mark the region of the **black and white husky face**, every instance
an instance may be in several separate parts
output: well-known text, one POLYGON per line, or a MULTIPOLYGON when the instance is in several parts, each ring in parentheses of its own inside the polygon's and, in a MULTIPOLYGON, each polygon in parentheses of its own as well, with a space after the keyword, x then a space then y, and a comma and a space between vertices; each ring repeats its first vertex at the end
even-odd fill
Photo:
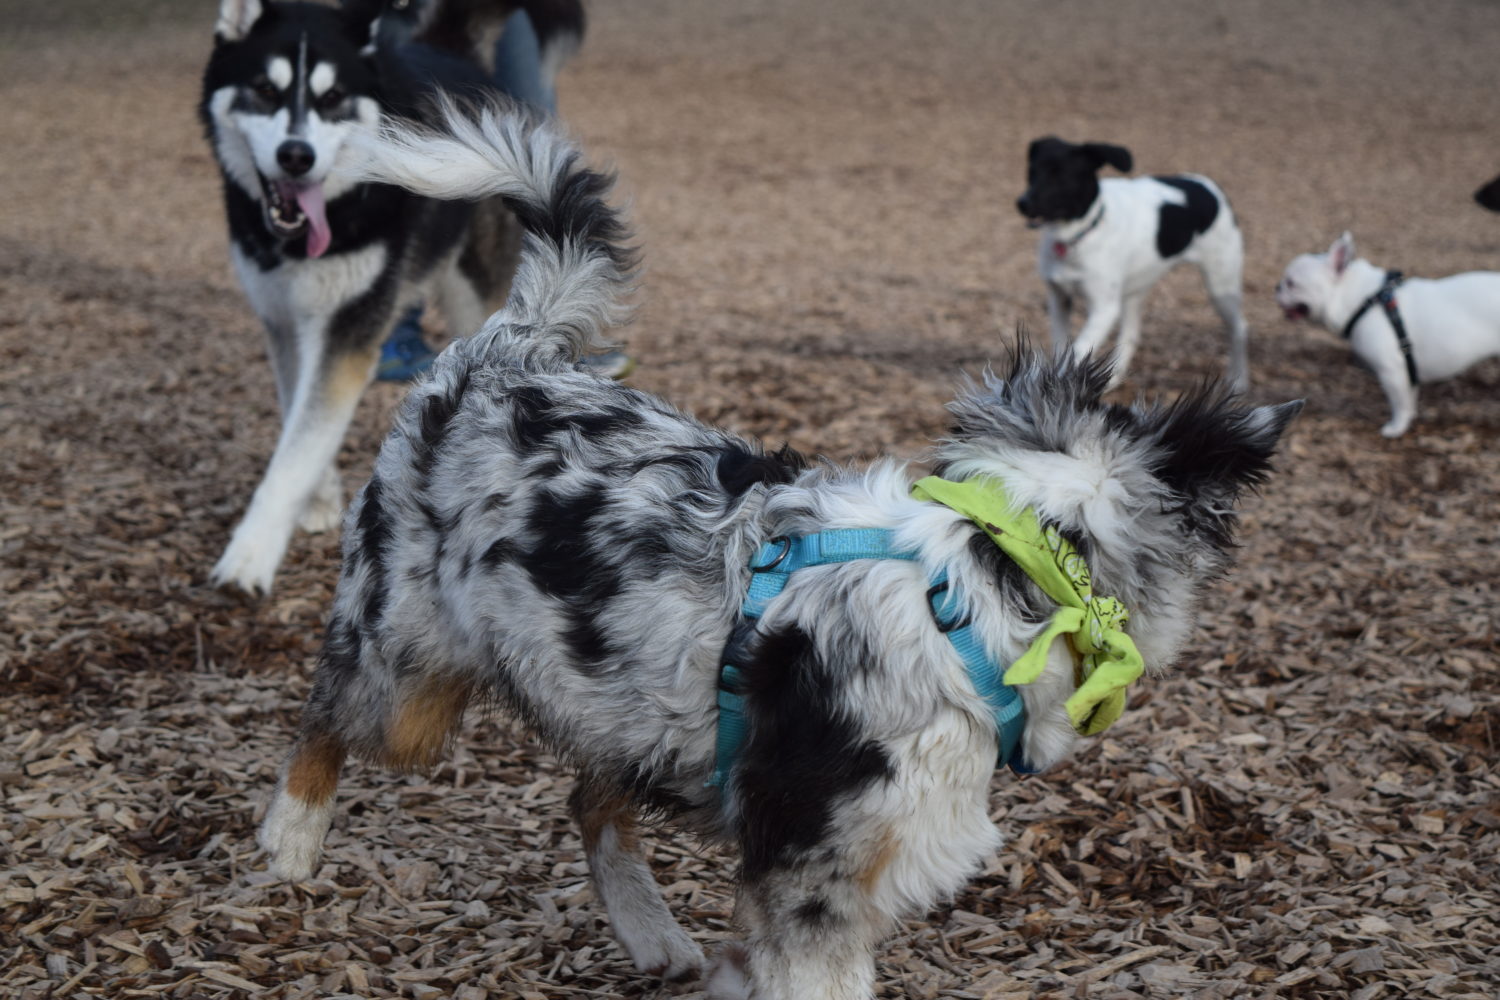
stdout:
POLYGON ((372 62, 373 4, 349 4, 344 10, 310 4, 263 2, 259 0, 222 0, 213 53, 205 75, 203 114, 219 160, 230 180, 263 205, 267 229, 282 240, 306 237, 306 256, 319 258, 332 242, 325 205, 354 185, 341 176, 341 155, 346 155, 347 139, 358 130, 372 130, 379 124, 378 82, 372 62))

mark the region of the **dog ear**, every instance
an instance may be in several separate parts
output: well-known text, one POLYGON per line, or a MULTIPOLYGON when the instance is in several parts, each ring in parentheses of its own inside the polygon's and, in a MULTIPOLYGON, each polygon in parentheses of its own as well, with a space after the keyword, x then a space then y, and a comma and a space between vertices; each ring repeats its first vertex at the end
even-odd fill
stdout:
POLYGON ((1133 169, 1133 156, 1127 148, 1110 144, 1089 142, 1080 147, 1098 169, 1106 165, 1114 167, 1118 172, 1127 173, 1133 169))
POLYGON ((1148 435, 1157 448, 1151 471, 1182 501, 1193 520, 1208 524, 1216 523, 1242 491, 1262 485, 1270 470, 1270 459, 1285 429, 1304 406, 1303 400, 1249 409, 1233 406, 1231 400, 1213 387, 1183 397, 1169 407, 1144 416, 1148 435))
POLYGON ((341 0, 340 5, 346 27, 351 37, 361 46, 360 54, 367 57, 373 55, 376 48, 382 17, 387 11, 398 12, 405 11, 410 5, 408 0, 341 0))
POLYGON ((1500 177, 1497 177, 1476 192, 1474 198, 1477 203, 1489 210, 1500 212, 1500 177))
POLYGON ((219 13, 215 28, 215 41, 219 43, 239 41, 246 37, 255 24, 262 17, 264 10, 261 0, 221 0, 219 13))
POLYGON ((1328 255, 1329 260, 1334 268, 1335 274, 1342 275, 1348 264, 1355 259, 1355 249, 1352 234, 1347 230, 1331 245, 1328 255))

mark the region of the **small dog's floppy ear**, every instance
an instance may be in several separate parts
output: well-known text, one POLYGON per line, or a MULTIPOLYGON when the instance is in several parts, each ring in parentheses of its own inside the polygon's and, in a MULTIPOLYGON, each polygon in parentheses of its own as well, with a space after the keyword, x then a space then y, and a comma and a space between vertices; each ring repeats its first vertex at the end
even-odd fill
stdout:
POLYGON ((1497 177, 1475 192, 1474 199, 1478 204, 1489 210, 1500 212, 1500 177, 1497 177))
POLYGON ((1090 142, 1085 144, 1081 147, 1083 151, 1097 167, 1108 165, 1123 173, 1127 173, 1133 169, 1133 156, 1127 148, 1111 144, 1090 142))
POLYGON ((1261 486, 1270 470, 1270 459, 1285 429, 1304 406, 1303 400, 1249 409, 1236 407, 1215 389, 1209 389, 1185 396, 1169 407, 1147 417, 1158 449, 1152 468, 1156 476, 1191 507, 1203 505, 1206 513, 1239 495, 1245 489, 1261 486))
POLYGON ((215 28, 215 42, 219 43, 239 41, 248 35, 256 22, 262 17, 264 10, 261 0, 221 0, 219 13, 215 28))
POLYGON ((1355 259, 1355 249, 1352 234, 1346 230, 1330 247, 1328 256, 1336 274, 1341 275, 1349 264, 1355 259))

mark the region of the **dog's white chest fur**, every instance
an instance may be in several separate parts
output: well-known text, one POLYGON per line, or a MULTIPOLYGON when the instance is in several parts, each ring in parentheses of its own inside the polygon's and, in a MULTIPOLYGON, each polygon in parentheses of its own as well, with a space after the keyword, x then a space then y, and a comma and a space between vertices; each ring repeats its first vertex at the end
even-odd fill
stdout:
POLYGON ((300 328, 306 323, 324 320, 341 307, 369 290, 386 266, 387 253, 384 244, 374 243, 356 251, 337 254, 315 260, 288 259, 270 270, 263 270, 235 245, 231 244, 231 259, 237 276, 258 316, 267 326, 285 330, 300 328))

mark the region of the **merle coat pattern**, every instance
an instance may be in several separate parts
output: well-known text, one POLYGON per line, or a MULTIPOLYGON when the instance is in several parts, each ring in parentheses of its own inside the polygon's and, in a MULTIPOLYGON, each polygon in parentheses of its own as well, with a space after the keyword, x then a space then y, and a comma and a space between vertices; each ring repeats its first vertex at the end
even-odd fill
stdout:
POLYGON ((1118 322, 1120 328, 1113 359, 1114 380, 1122 380, 1139 342, 1144 302, 1151 288, 1180 261, 1196 264, 1229 337, 1229 382, 1237 393, 1248 389, 1248 329, 1241 312, 1243 241, 1225 194, 1208 178, 1192 174, 1102 180, 1096 175, 1106 166, 1128 173, 1134 160, 1126 148, 1103 143, 1074 144, 1051 136, 1033 141, 1028 150, 1028 187, 1016 204, 1032 228, 1040 228, 1039 269, 1046 286, 1049 323, 1055 348, 1070 343, 1072 306, 1081 297, 1089 313, 1072 346, 1079 358, 1099 351, 1118 322))
MULTIPOLYGON (((255 593, 269 590, 295 524, 316 532, 337 526, 342 500, 335 456, 357 401, 372 377, 381 344, 408 305, 427 296, 436 301, 453 335, 470 334, 504 299, 519 242, 513 221, 498 198, 476 202, 436 201, 392 185, 358 182, 349 174, 351 140, 392 117, 428 121, 436 94, 482 99, 495 94, 480 57, 479 38, 518 6, 503 0, 437 0, 419 5, 350 0, 343 7, 264 0, 222 0, 214 48, 205 72, 200 114, 221 169, 234 269, 265 329, 284 423, 276 448, 249 507, 213 572, 213 580, 255 593)), ((547 7, 543 53, 568 50, 583 24, 577 0, 533 1, 547 7)))
MULTIPOLYGON (((434 764, 471 700, 498 699, 579 771, 572 802, 598 894, 625 949, 639 970, 677 981, 699 976, 704 953, 668 912, 637 842, 636 819, 645 812, 738 848, 742 860, 736 917, 746 939, 723 950, 707 980, 718 1000, 864 1000, 874 991, 874 947, 896 919, 956 890, 1001 840, 987 814, 997 743, 991 714, 932 617, 924 593, 940 567, 970 597, 968 610, 997 663, 1016 658, 1053 610, 1047 598, 960 514, 909 498, 912 473, 890 460, 865 469, 808 462, 787 449, 772 452, 694 420, 657 398, 572 367, 616 316, 634 264, 601 177, 581 167, 573 150, 546 128, 488 114, 480 123, 454 115, 438 136, 389 131, 371 147, 370 175, 439 197, 504 195, 528 231, 511 300, 475 337, 452 344, 407 400, 346 525, 343 574, 300 733, 260 832, 276 871, 298 880, 316 873, 345 754, 408 769, 434 764), (887 527, 920 561, 865 560, 799 571, 742 642, 749 735, 725 788, 714 788, 717 673, 749 580, 748 560, 765 539, 840 527, 887 527)), ((953 404, 954 434, 938 448, 938 471, 953 478, 991 475, 1080 545, 1098 581, 1132 608, 1131 632, 1149 665, 1165 668, 1186 642, 1204 583, 1227 567, 1239 493, 1264 481, 1274 443, 1300 404, 1242 410, 1210 390, 1163 409, 1104 405, 1105 366, 1022 354, 1007 377, 971 387, 953 404)), ((1073 662, 1058 643, 1040 680, 1024 688, 1026 758, 1044 768, 1066 755, 1075 738, 1061 705, 1073 689, 1073 662)))

